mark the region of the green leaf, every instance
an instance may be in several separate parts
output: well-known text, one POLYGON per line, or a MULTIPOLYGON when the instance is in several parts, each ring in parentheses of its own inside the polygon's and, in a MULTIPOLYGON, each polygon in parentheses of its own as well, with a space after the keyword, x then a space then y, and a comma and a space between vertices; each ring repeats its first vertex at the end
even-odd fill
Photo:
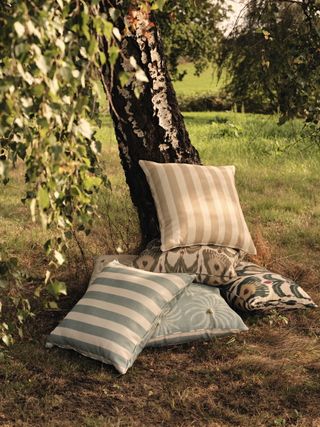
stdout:
POLYGON ((93 140, 90 145, 91 148, 94 154, 99 155, 97 154, 101 153, 102 146, 100 142, 100 141, 93 140))
POLYGON ((77 185, 73 185, 72 184, 71 189, 70 191, 72 196, 77 197, 81 195, 81 191, 79 187, 77 185))
POLYGON ((2 340, 5 345, 9 347, 11 345, 13 341, 11 336, 7 334, 6 334, 2 336, 2 340))
POLYGON ((167 0, 155 0, 152 5, 151 8, 153 10, 157 10, 158 8, 161 12, 162 11, 167 0))
MULTIPOLYGON (((4 289, 8 286, 8 282, 2 279, 0 279, 0 288, 4 289)), ((0 310, 1 312, 1 307, 0 310)))
POLYGON ((21 38, 25 33, 25 29, 24 24, 23 26, 20 22, 16 21, 13 26, 14 26, 14 28, 18 36, 19 37, 21 38))
POLYGON ((128 73, 124 72, 120 72, 119 75, 119 79, 121 86, 122 87, 123 87, 128 83, 130 76, 128 73))
POLYGON ((100 61, 101 65, 104 65, 106 62, 106 57, 105 53, 100 51, 99 54, 100 61))
POLYGON ((112 33, 113 27, 112 23, 109 22, 105 20, 103 22, 103 34, 109 42, 111 38, 112 37, 112 33))
POLYGON ((115 46, 111 46, 108 50, 109 60, 111 65, 115 65, 117 59, 120 51, 119 52, 119 48, 115 46))
POLYGON ((89 139, 91 138, 93 131, 92 131, 90 123, 85 119, 83 118, 82 117, 79 121, 77 129, 83 136, 89 139))
POLYGON ((83 11, 81 15, 82 19, 82 24, 81 28, 83 33, 87 39, 88 40, 90 40, 90 35, 88 23, 89 21, 89 17, 88 13, 84 12, 83 11))
POLYGON ((63 254, 56 250, 54 252, 54 256, 56 259, 59 265, 61 265, 65 262, 65 258, 64 258, 63 254))
POLYGON ((51 309, 58 309, 58 306, 56 302, 54 301, 50 301, 47 303, 47 307, 51 309))
POLYGON ((92 38, 90 42, 90 44, 88 49, 88 53, 91 58, 96 52, 98 47, 98 41, 94 38, 92 38))
POLYGON ((36 57, 35 62, 35 63, 41 72, 46 75, 48 73, 49 69, 47 62, 45 58, 42 54, 40 54, 36 57))
POLYGON ((120 15, 120 11, 119 10, 114 8, 115 7, 111 7, 110 9, 109 7, 109 12, 111 19, 115 22, 117 20, 120 15))
POLYGON ((59 281, 54 281, 49 284, 47 290, 48 288, 48 291, 52 296, 57 297, 61 295, 67 295, 66 283, 59 281))
POLYGON ((85 175, 87 176, 83 176, 83 183, 85 190, 90 191, 95 187, 99 187, 101 185, 102 181, 101 177, 93 176, 85 175))
POLYGON ((38 199, 39 205, 41 209, 45 209, 49 208, 50 204, 50 200, 48 192, 44 187, 40 187, 39 191, 38 192, 38 199))
POLYGON ((120 31, 117 27, 113 27, 112 32, 113 35, 117 40, 121 42, 122 38, 120 31))
POLYGON ((50 239, 46 241, 44 245, 44 250, 45 248, 46 255, 49 255, 52 249, 52 240, 50 239))
MULTIPOLYGON (((108 61, 108 54, 103 48, 100 53, 98 40, 103 36, 114 43, 113 26, 108 15, 98 11, 99 0, 80 0, 76 9, 69 0, 45 0, 32 2, 7 0, 3 3, 4 9, 0 19, 0 43, 1 49, 0 82, 0 180, 4 183, 12 169, 12 164, 22 159, 27 184, 25 201, 29 202, 32 220, 40 219, 44 228, 51 228, 55 236, 44 245, 49 264, 56 268, 64 262, 64 245, 68 238, 72 238, 71 225, 82 225, 86 231, 91 224, 90 219, 93 215, 95 190, 102 183, 107 182, 98 165, 99 143, 95 139, 95 132, 99 117, 99 88, 97 84, 98 66, 108 61)), ((5 316, 10 310, 10 325, 0 323, 0 338, 10 344, 11 334, 22 334, 22 325, 31 314, 31 310, 24 293, 25 278, 17 265, 6 260, 1 250, 0 261, 0 291, 6 293, 0 308, 5 316), (10 284, 10 292, 5 291, 10 284)), ((33 290, 35 298, 44 298, 43 291, 51 281, 51 299, 66 292, 66 286, 61 282, 52 280, 47 274, 46 281, 33 290)), ((118 47, 113 47, 110 53, 115 62, 118 55, 118 47)), ((51 301, 46 307, 57 308, 55 301, 51 301)), ((115 20, 120 14, 117 6, 113 14, 115 20)))

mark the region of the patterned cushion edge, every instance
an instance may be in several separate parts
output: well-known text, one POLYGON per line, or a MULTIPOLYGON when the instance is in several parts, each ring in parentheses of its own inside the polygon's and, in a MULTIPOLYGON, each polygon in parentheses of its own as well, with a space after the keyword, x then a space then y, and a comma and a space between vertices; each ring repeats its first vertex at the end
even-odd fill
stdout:
POLYGON ((151 347, 156 346, 161 346, 181 344, 190 342, 190 339, 195 342, 197 339, 197 335, 199 335, 198 340, 202 340, 207 341, 211 340, 217 336, 224 336, 238 333, 241 331, 247 331, 248 327, 246 326, 242 328, 232 329, 203 329, 189 330, 191 331, 184 333, 177 332, 166 336, 162 336, 150 339, 146 345, 151 347))
POLYGON ((246 312, 266 312, 273 309, 282 310, 309 308, 316 308, 318 307, 309 295, 304 291, 302 287, 292 280, 281 275, 270 271, 265 268, 250 262, 242 262, 236 267, 237 277, 233 279, 226 285, 220 288, 222 295, 232 308, 246 312), (274 299, 267 299, 267 294, 261 289, 257 291, 257 287, 266 286, 262 280, 268 280, 272 292, 279 292, 278 298, 274 299), (285 294, 281 288, 282 284, 290 284, 290 294, 285 294), (254 293, 248 297, 244 296, 249 294, 250 290, 254 293))

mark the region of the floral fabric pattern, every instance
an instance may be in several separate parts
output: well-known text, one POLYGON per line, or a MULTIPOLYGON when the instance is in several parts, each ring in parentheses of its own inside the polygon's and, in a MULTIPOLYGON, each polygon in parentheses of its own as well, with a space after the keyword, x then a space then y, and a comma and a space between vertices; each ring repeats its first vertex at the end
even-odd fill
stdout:
POLYGON ((209 340, 217 336, 228 335, 248 330, 246 326, 239 315, 231 309, 225 301, 220 295, 219 288, 196 284, 191 284, 183 293, 169 312, 158 321, 157 326, 153 334, 149 340, 146 346, 156 346, 175 345, 200 340, 209 340))
POLYGON ((309 295, 296 283, 290 279, 285 278, 279 274, 271 272, 264 268, 252 263, 246 262, 241 262, 236 268, 237 278, 228 285, 222 288, 222 293, 230 306, 236 309, 249 312, 266 312, 273 309, 282 310, 317 307, 309 295))

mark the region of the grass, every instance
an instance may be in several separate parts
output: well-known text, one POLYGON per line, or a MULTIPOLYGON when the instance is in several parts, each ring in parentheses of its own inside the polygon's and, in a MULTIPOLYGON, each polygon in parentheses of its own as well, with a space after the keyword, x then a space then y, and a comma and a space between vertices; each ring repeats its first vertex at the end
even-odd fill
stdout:
MULTIPOLYGON (((125 376, 120 376, 110 367, 68 351, 58 349, 46 350, 44 344, 46 336, 84 292, 88 278, 76 247, 70 247, 68 268, 59 274, 69 283, 69 295, 61 299, 61 311, 45 311, 30 325, 25 340, 15 344, 0 362, 0 425, 9 426, 150 426, 159 425, 192 426, 320 426, 319 402, 320 396, 320 316, 319 309, 259 317, 247 315, 244 319, 250 329, 247 333, 215 340, 155 350, 145 349, 125 376)), ((185 119, 191 138, 205 164, 236 164, 236 181, 243 210, 258 249, 257 261, 298 281, 319 305, 320 301, 319 280, 320 233, 319 152, 303 152, 292 144, 299 140, 301 124, 298 120, 278 128, 276 117, 227 113, 186 113, 185 119)), ((125 183, 109 118, 105 118, 99 135, 103 141, 103 161, 113 185, 113 192, 101 194, 99 198, 100 215, 89 238, 80 237, 91 269, 95 255, 114 252, 117 247, 133 252, 138 242, 138 224, 125 183)), ((39 226, 30 224, 28 209, 19 203, 23 190, 23 171, 20 165, 14 172, 10 185, 0 189, 0 245, 17 256, 33 278, 39 279, 45 267, 45 258, 42 254, 41 243, 45 237, 39 226)))
POLYGON ((192 63, 186 63, 179 66, 179 72, 183 72, 186 71, 187 73, 182 81, 176 81, 174 85, 176 91, 178 95, 182 95, 189 96, 197 94, 198 95, 202 95, 208 93, 215 95, 217 95, 221 89, 225 85, 226 75, 224 71, 220 79, 218 77, 218 72, 216 67, 210 67, 203 71, 199 77, 194 74, 195 69, 192 63))

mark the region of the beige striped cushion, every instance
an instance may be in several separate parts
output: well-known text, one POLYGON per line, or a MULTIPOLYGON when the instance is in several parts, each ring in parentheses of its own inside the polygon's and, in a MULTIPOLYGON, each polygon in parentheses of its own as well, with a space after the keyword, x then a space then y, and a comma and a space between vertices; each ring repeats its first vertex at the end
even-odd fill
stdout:
POLYGON ((243 215, 234 181, 235 166, 224 166, 218 167, 171 163, 158 163, 140 160, 139 163, 146 175, 156 206, 161 232, 161 250, 166 251, 176 247, 212 244, 234 248, 241 249, 250 254, 256 254, 256 250, 243 215))

